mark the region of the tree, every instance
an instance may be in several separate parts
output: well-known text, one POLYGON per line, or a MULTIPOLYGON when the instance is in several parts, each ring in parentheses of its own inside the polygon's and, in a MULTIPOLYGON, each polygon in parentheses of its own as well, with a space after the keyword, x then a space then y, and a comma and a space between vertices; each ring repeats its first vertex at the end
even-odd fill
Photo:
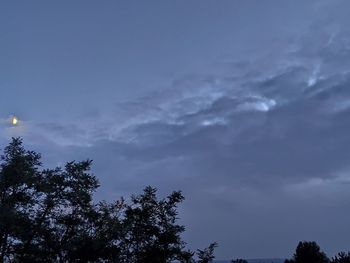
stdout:
POLYGON ((51 170, 41 169, 40 155, 32 151, 25 150, 20 139, 16 138, 5 148, 4 153, 1 157, 0 174, 0 261, 38 262, 49 262, 55 259, 59 262, 68 262, 73 260, 91 237, 91 226, 94 212, 94 206, 92 202, 92 194, 98 186, 96 178, 88 172, 92 161, 73 162, 67 163, 64 169, 58 168, 51 170))
POLYGON ((299 242, 298 247, 297 245, 296 251, 293 257, 294 258, 290 260, 286 260, 285 263, 328 263, 330 262, 328 258, 324 252, 322 252, 316 242, 310 242, 302 241, 304 242, 299 242))
POLYGON ((177 206, 184 198, 180 192, 174 192, 165 199, 158 200, 156 196, 157 189, 149 186, 144 189, 144 193, 138 196, 133 196, 131 204, 126 206, 123 222, 123 232, 120 245, 123 250, 123 254, 126 255, 125 262, 151 262, 155 263, 168 262, 179 259, 183 256, 183 251, 185 243, 181 240, 180 234, 185 230, 183 226, 176 224, 177 216, 177 206))
POLYGON ((336 255, 336 256, 332 258, 331 263, 350 263, 350 252, 344 253, 346 252, 341 252, 336 255))
MULTIPOLYGON (((35 211, 36 200, 41 197, 36 187, 40 184, 38 175, 38 167, 41 165, 40 160, 40 155, 30 151, 25 151, 21 145, 22 143, 20 139, 13 139, 11 143, 4 149, 4 153, 0 158, 0 247, 0 262, 9 261, 13 259, 15 255, 23 253, 24 245, 23 240, 28 240, 31 236, 30 232, 35 215, 35 211)), ((36 248, 32 248, 34 254, 36 248)))
POLYGON ((217 247, 217 243, 215 242, 213 243, 211 243, 208 247, 203 250, 197 250, 197 255, 199 259, 198 258, 198 263, 208 263, 213 261, 213 259, 215 259, 214 253, 214 249, 217 247))
MULTIPOLYGON (((185 249, 185 243, 180 236, 185 229, 184 226, 177 224, 178 215, 177 206, 185 199, 180 191, 175 191, 165 198, 161 199, 157 198, 157 189, 149 186, 145 188, 142 194, 131 197, 129 203, 123 198, 111 203, 104 201, 94 204, 93 195, 99 185, 98 180, 90 173, 91 161, 69 162, 63 168, 43 169, 41 165, 41 156, 35 152, 25 150, 21 139, 16 138, 4 149, 4 153, 0 159, 0 262, 107 262, 130 263, 166 263, 177 260, 183 263, 194 263, 194 252, 185 249)), ((214 258, 213 253, 217 243, 212 243, 205 251, 198 250, 199 262, 209 262, 214 258)))

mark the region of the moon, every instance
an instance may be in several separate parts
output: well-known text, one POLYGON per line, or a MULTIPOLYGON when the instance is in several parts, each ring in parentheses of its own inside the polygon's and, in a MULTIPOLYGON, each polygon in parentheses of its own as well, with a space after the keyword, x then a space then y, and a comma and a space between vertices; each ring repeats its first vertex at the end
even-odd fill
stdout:
POLYGON ((11 122, 13 126, 19 125, 18 124, 19 120, 18 119, 16 116, 14 116, 11 118, 11 122))

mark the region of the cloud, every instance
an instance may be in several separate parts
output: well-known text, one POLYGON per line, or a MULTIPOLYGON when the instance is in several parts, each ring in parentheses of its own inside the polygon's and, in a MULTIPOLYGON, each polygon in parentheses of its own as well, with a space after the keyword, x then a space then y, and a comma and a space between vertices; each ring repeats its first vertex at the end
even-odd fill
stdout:
MULTIPOLYGON (((350 54, 348 48, 349 34, 333 26, 329 26, 323 31, 318 31, 294 41, 276 56, 271 53, 252 62, 238 61, 230 64, 234 71, 226 71, 210 75, 190 75, 181 79, 174 81, 170 87, 134 100, 116 105, 111 112, 95 112, 77 118, 70 123, 35 123, 24 121, 22 127, 11 127, 2 136, 22 136, 40 145, 42 140, 58 148, 76 149, 91 154, 99 162, 106 155, 113 156, 124 162, 137 162, 136 174, 162 173, 163 168, 160 164, 164 162, 180 167, 186 163, 182 173, 190 174, 195 178, 200 175, 209 186, 241 184, 247 188, 272 187, 280 187, 291 182, 299 184, 331 177, 334 170, 346 168, 349 154, 345 146, 350 125, 346 114, 349 110, 350 94, 347 87, 350 83, 350 76, 347 71, 349 60, 345 59, 350 54)), ((134 173, 126 169, 125 174, 134 173)))

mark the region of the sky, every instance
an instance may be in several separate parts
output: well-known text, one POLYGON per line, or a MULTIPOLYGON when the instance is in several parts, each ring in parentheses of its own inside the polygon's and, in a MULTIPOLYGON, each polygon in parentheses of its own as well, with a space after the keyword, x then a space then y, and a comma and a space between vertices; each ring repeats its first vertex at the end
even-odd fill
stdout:
POLYGON ((26 146, 42 153, 45 165, 53 167, 72 160, 93 159, 93 171, 102 185, 95 198, 113 200, 141 192, 146 185, 157 186, 162 197, 174 190, 182 190, 186 199, 180 207, 180 222, 186 226, 184 237, 191 248, 202 248, 215 240, 220 244, 215 253, 218 259, 242 258, 291 257, 299 240, 316 240, 330 256, 341 250, 349 250, 350 238, 350 164, 350 37, 348 12, 350 4, 347 0, 253 0, 247 1, 225 0, 73 1, 15 1, 0 2, 0 148, 4 147, 14 135, 22 137, 26 146), (14 114, 21 120, 15 128, 8 123, 14 114))

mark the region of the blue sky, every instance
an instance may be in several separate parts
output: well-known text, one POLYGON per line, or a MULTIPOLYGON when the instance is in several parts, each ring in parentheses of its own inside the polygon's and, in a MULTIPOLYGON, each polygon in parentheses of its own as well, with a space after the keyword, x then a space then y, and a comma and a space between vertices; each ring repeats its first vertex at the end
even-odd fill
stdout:
POLYGON ((185 238, 193 248, 203 247, 212 241, 218 241, 217 258, 288 257, 299 240, 317 240, 329 254, 348 249, 349 240, 349 154, 350 111, 349 39, 347 12, 349 5, 346 1, 235 1, 61 1, 57 2, 39 1, 7 1, 0 3, 0 146, 4 146, 12 136, 23 136, 26 145, 41 152, 48 166, 61 165, 66 161, 90 158, 94 160, 94 172, 103 185, 95 198, 113 199, 139 192, 147 184, 157 186, 162 194, 181 189, 187 199, 181 207, 181 220, 187 227, 185 238), (14 128, 8 125, 9 117, 14 114, 20 118, 20 124, 14 128))

